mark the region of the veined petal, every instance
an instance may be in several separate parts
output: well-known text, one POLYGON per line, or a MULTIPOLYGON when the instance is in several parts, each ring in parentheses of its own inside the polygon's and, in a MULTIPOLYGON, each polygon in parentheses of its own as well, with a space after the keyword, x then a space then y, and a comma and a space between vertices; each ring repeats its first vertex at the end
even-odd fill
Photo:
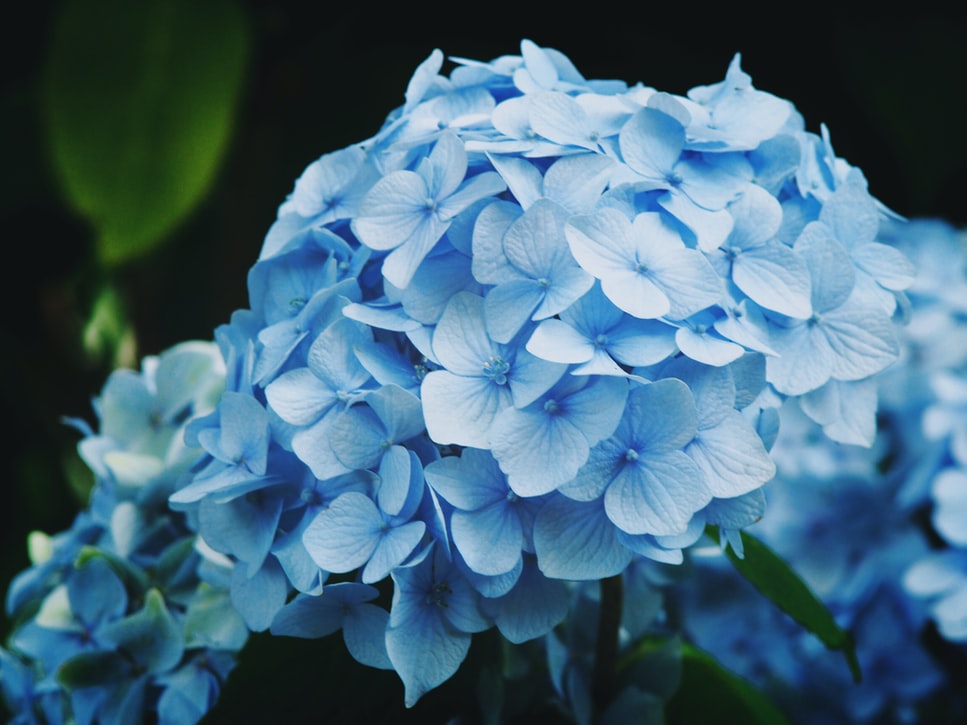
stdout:
POLYGON ((379 543, 380 534, 384 521, 374 502, 362 493, 349 492, 340 495, 309 524, 303 535, 303 542, 312 559, 324 570, 336 573, 349 572, 362 566, 367 562, 379 543))
POLYGON ((524 535, 520 520, 512 508, 503 502, 499 502, 471 512, 458 510, 454 511, 451 520, 453 540, 468 566, 477 573, 487 575, 498 575, 510 571, 519 561, 524 541, 524 535))
POLYGON ((685 454, 679 451, 644 455, 634 462, 628 462, 613 480, 605 493, 604 504, 609 519, 622 530, 632 534, 673 535, 684 532, 693 515, 711 500, 711 494, 705 486, 700 470, 685 454))
POLYGON ((534 545, 540 569, 545 576, 555 579, 574 580, 582 581, 600 579, 618 574, 626 568, 632 558, 632 552, 618 541, 618 531, 607 517, 600 501, 578 502, 559 496, 554 496, 538 513, 534 526, 534 545))
POLYGON ((431 371, 424 379, 420 388, 428 434, 434 442, 442 445, 453 444, 486 449, 490 448, 490 434, 493 421, 500 412, 511 405, 511 393, 508 386, 500 385, 485 377, 461 377, 444 370, 431 371))
POLYGON ((354 233, 367 247, 380 251, 393 249, 409 239, 426 217, 426 204, 430 194, 425 181, 419 174, 405 169, 391 173, 379 180, 369 191, 351 225, 354 233))

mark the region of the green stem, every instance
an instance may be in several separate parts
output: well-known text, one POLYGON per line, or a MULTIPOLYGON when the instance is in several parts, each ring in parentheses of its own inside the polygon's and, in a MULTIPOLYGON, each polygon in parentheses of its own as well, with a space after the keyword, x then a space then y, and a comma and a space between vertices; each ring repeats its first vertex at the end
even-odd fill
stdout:
POLYGON ((622 581, 621 574, 602 579, 600 583, 600 605, 596 651, 592 684, 592 695, 599 709, 603 709, 613 698, 614 680, 618 655, 618 635, 622 611, 622 581))

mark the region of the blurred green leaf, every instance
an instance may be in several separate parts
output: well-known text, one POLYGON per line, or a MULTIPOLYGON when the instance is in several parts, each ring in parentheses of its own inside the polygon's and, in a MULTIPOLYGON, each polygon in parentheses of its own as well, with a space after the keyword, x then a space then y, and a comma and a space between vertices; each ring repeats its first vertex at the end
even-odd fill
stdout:
POLYGON ((244 13, 231 0, 146 0, 132 4, 123 0, 64 0, 55 24, 43 88, 43 105, 52 161, 70 205, 89 220, 97 232, 96 251, 102 263, 114 265, 144 253, 164 241, 198 205, 211 186, 227 148, 242 86, 249 45, 249 31, 244 13))
POLYGON ((683 684, 666 705, 666 720, 669 725, 714 722, 729 723, 733 722, 751 725, 788 725, 788 720, 776 706, 761 692, 747 681, 724 668, 710 654, 685 643, 681 650, 683 670, 683 684))
MULTIPOLYGON (((848 633, 837 625, 831 612, 786 562, 761 541, 744 532, 740 532, 744 552, 741 558, 728 546, 726 553, 738 571, 763 594, 806 629, 820 639, 829 650, 842 650, 855 682, 860 682, 862 678, 861 670, 852 639, 848 633)), ((708 526, 705 533, 718 543, 719 533, 716 527, 708 526)))

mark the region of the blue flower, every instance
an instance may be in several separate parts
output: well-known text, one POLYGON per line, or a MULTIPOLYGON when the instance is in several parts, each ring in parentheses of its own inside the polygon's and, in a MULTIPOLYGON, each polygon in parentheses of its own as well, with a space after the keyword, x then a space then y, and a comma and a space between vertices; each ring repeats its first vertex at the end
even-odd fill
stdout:
POLYGON ((395 586, 386 637, 386 645, 390 660, 404 683, 406 706, 411 707, 424 694, 452 676, 467 655, 472 634, 489 628, 491 623, 480 610, 480 598, 450 559, 441 545, 433 545, 417 563, 394 569, 392 575, 395 586))
POLYGON ((431 152, 415 171, 403 169, 392 172, 378 181, 369 192, 352 224, 353 232, 367 246, 378 251, 391 250, 383 264, 383 275, 399 289, 407 286, 419 264, 441 238, 456 215, 468 206, 479 199, 497 194, 506 187, 496 172, 483 172, 466 180, 467 160, 463 145, 454 133, 444 133, 436 141, 431 152))
POLYGON ((496 285, 486 293, 484 308, 487 330, 493 341, 506 344, 514 338, 528 320, 538 321, 550 318, 566 309, 590 289, 594 279, 579 267, 570 253, 564 234, 564 225, 569 215, 563 208, 548 200, 538 200, 506 228, 498 249, 487 248, 485 235, 474 235, 474 256, 485 260, 492 256, 503 256, 506 261, 493 261, 494 274, 477 278, 482 282, 496 285))
POLYGON ((572 218, 567 224, 566 233, 571 250, 582 267, 599 279, 605 295, 618 307, 633 316, 646 319, 664 317, 679 320, 720 301, 723 291, 721 282, 708 261, 699 251, 687 248, 678 233, 663 220, 658 212, 643 212, 630 220, 614 209, 603 209, 589 215, 572 218))
POLYGON ((568 375, 542 396, 525 407, 506 407, 495 419, 491 436, 492 453, 507 476, 510 487, 517 495, 528 497, 548 493, 572 479, 587 459, 592 446, 611 434, 618 425, 628 393, 628 383, 621 378, 610 376, 590 377, 568 375))
POLYGON ((487 335, 483 299, 473 293, 461 292, 452 298, 433 333, 433 351, 443 369, 431 371, 422 381, 421 394, 427 430, 431 439, 438 444, 449 443, 487 449, 491 446, 491 428, 497 415, 513 405, 525 405, 547 391, 565 372, 566 366, 546 362, 531 355, 518 343, 507 345, 496 343, 487 335))
POLYGON ((594 447, 588 460, 564 493, 580 500, 590 500, 604 495, 604 507, 609 519, 620 529, 628 534, 675 535, 684 533, 693 515, 710 501, 712 495, 698 466, 682 449, 696 437, 698 421, 694 398, 686 385, 678 379, 668 378, 645 385, 635 385, 630 392, 621 421, 614 434, 594 447))
POLYGON ((539 501, 520 497, 510 489, 505 475, 491 454, 480 449, 466 448, 459 457, 449 456, 429 464, 425 471, 426 480, 439 495, 455 507, 450 519, 453 541, 467 565, 476 573, 491 576, 508 573, 521 563, 523 552, 532 551, 530 534, 539 501))

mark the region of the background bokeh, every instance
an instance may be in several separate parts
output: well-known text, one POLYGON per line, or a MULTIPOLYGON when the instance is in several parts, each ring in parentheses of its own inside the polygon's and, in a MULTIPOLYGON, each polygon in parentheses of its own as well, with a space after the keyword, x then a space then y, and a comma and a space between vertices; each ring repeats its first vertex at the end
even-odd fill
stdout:
MULTIPOLYGON (((5 244, 0 359, 0 408, 5 416, 0 454, 0 587, 27 564, 25 537, 32 528, 54 532, 67 527, 83 500, 86 478, 73 450, 79 435, 60 420, 66 415, 94 421, 90 403, 110 369, 190 338, 210 339, 213 330, 247 302, 245 278, 278 207, 305 166, 315 158, 370 136, 399 103, 412 71, 438 46, 446 54, 484 60, 518 52, 522 37, 564 52, 587 78, 618 78, 675 93, 721 80, 736 51, 755 86, 795 102, 812 132, 827 124, 836 153, 865 172, 873 194, 904 217, 942 217, 960 226, 967 226, 967 93, 967 24, 908 4, 900 17, 821 13, 820 8, 724 10, 720 17, 697 9, 585 5, 554 17, 516 4, 466 7, 400 3, 378 8, 368 3, 206 2, 211 16, 172 18, 169 7, 192 5, 181 0, 146 0, 128 5, 117 0, 19 2, 0 24, 0 226, 5 244), (105 229, 134 229, 153 213, 162 220, 137 254, 112 256, 105 229), (92 208, 68 170, 82 162, 119 206, 100 204, 97 220, 79 210, 92 208), (189 116, 200 133, 197 145, 158 147, 157 136, 189 116), (165 51, 174 59, 167 65, 131 64, 131 53, 165 51), (166 177, 169 161, 197 184, 166 177), (138 147, 125 124, 148 130, 138 147), (129 22, 128 43, 113 44, 129 22), (166 215, 165 194, 177 197, 166 215), (104 140, 119 139, 117 154, 104 140)), ((252 722, 286 701, 294 723, 305 683, 327 678, 333 691, 352 677, 371 677, 392 703, 373 706, 389 720, 402 690, 392 675, 355 667, 346 657, 335 670, 325 663, 335 645, 258 642, 246 656, 212 722, 244 711, 252 722)))

